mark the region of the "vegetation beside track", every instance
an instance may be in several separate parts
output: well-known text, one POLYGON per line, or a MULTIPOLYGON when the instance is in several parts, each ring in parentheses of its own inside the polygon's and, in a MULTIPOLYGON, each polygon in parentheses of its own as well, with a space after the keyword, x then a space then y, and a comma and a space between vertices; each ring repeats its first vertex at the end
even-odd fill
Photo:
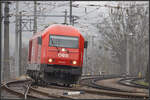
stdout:
POLYGON ((145 80, 139 80, 134 83, 141 85, 148 86, 149 86, 149 83, 144 81, 145 80))

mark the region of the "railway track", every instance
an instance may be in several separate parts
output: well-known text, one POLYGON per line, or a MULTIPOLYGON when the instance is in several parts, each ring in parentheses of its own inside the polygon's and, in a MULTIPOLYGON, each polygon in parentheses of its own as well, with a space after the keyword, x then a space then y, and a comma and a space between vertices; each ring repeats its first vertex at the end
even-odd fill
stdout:
POLYGON ((122 76, 118 76, 114 75, 115 76, 112 75, 110 76, 102 76, 91 78, 86 78, 81 80, 80 83, 82 85, 86 85, 86 86, 98 89, 108 90, 120 92, 129 92, 124 90, 108 87, 104 86, 97 84, 96 85, 96 81, 98 81, 106 79, 118 78, 122 76))
POLYGON ((149 89, 149 87, 147 86, 136 84, 135 81, 143 79, 141 78, 135 78, 137 77, 133 78, 134 77, 130 78, 125 78, 118 81, 119 84, 126 85, 126 86, 140 88, 145 89, 149 89))
POLYGON ((100 90, 96 89, 82 88, 83 87, 77 88, 70 88, 64 87, 50 86, 46 87, 49 88, 53 88, 57 89, 55 88, 59 89, 73 91, 84 91, 85 93, 94 94, 101 95, 105 95, 114 97, 129 98, 148 98, 148 95, 145 94, 135 93, 119 92, 106 90, 100 90))
POLYGON ((142 93, 136 93, 129 91, 121 89, 109 87, 97 84, 96 82, 101 80, 108 79, 118 78, 122 78, 125 79, 123 77, 125 76, 121 76, 111 75, 112 76, 108 75, 106 76, 102 76, 91 78, 85 78, 80 81, 80 84, 84 86, 86 85, 86 86, 102 90, 106 90, 110 92, 107 93, 113 95, 117 95, 117 94, 124 97, 129 97, 133 98, 131 97, 136 98, 147 98, 150 97, 146 94, 142 93))
POLYGON ((73 99, 65 96, 63 96, 51 94, 41 91, 37 89, 35 89, 31 86, 32 82, 31 80, 16 80, 14 81, 8 82, 4 84, 1 85, 2 92, 3 90, 3 89, 10 93, 12 93, 16 97, 20 99, 21 98, 25 99, 29 98, 32 99, 30 98, 35 99, 53 99, 58 98, 69 99, 73 99))
MULTIPOLYGON (((25 95, 26 88, 27 89, 25 85, 30 81, 28 80, 18 80, 20 81, 16 80, 18 81, 13 81, 2 84, 1 88, 2 90, 1 91, 5 90, 6 91, 16 96, 13 97, 21 98, 25 98, 26 93, 25 95)), ((36 98, 36 97, 28 95, 30 98, 36 98)))
POLYGON ((117 97, 130 98, 146 98, 150 97, 146 94, 139 93, 135 93, 120 89, 112 88, 110 87, 100 86, 94 82, 101 80, 108 79, 118 78, 119 76, 119 78, 123 76, 113 75, 102 76, 96 75, 97 76, 93 75, 95 76, 84 76, 84 77, 82 80, 81 78, 80 85, 84 87, 84 86, 93 87, 91 88, 95 88, 98 90, 89 89, 85 88, 87 89, 81 87, 77 88, 79 87, 75 88, 74 87, 70 88, 68 87, 64 87, 56 86, 48 85, 47 88, 62 89, 62 90, 77 91, 83 91, 87 93, 94 94, 98 94, 103 95, 101 94, 105 95, 117 97), (93 77, 95 78, 92 78, 93 77))
MULTIPOLYGON (((80 83, 79 87, 63 87, 51 85, 48 85, 42 90, 43 87, 37 86, 33 86, 31 85, 32 81, 30 80, 21 80, 9 82, 5 83, 7 84, 2 84, 1 87, 3 89, 10 91, 14 94, 18 96, 20 98, 29 99, 27 98, 42 99, 53 99, 57 98, 70 99, 74 99, 73 97, 67 96, 62 94, 63 92, 61 94, 60 96, 59 92, 60 90, 65 91, 83 91, 85 93, 84 96, 89 95, 99 95, 97 96, 104 95, 109 97, 124 98, 146 98, 150 97, 146 94, 138 93, 132 93, 124 91, 120 92, 122 91, 113 90, 113 92, 111 88, 110 91, 107 87, 107 89, 98 88, 94 88, 90 86, 90 88, 88 87, 86 87, 92 83, 93 87, 94 86, 93 82, 97 82, 95 81, 106 79, 119 77, 121 76, 115 76, 109 75, 111 76, 91 76, 91 79, 89 75, 88 77, 82 79, 82 81, 80 81, 80 83), (50 91, 51 92, 46 91, 46 89, 50 91), (57 91, 53 91, 57 89, 57 91), (92 78, 93 77, 95 78, 92 78)), ((97 87, 96 85, 95 87, 97 87)))

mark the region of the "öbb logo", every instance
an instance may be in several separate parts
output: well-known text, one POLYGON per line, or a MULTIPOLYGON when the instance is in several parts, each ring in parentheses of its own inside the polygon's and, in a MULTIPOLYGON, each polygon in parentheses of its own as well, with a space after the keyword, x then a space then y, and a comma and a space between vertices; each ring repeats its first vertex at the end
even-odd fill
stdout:
POLYGON ((60 53, 58 53, 58 57, 62 57, 67 58, 70 56, 68 54, 60 53))

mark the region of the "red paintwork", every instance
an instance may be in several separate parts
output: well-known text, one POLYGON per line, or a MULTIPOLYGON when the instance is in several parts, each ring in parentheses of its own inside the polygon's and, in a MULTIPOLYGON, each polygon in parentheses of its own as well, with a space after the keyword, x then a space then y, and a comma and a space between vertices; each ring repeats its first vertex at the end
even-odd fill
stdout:
MULTIPOLYGON (((84 45, 84 39, 83 37, 78 30, 71 26, 63 25, 53 25, 49 27, 42 32, 35 34, 29 41, 29 55, 28 57, 29 63, 33 64, 51 64, 64 65, 68 65, 82 67, 83 63, 84 45), (58 53, 58 52, 56 47, 50 47, 49 44, 49 35, 53 34, 51 35, 57 35, 70 36, 79 37, 79 47, 78 49, 68 48, 64 48, 70 51, 69 56, 68 58, 58 57, 58 53), (42 45, 40 45, 39 46, 37 37, 41 37, 40 36, 42 37, 42 45), (51 58, 55 60, 51 63, 48 62, 48 59, 51 58), (77 61, 77 64, 75 65, 72 64, 73 59, 74 60, 77 61)), ((62 53, 67 54, 67 52, 66 51, 62 52, 60 47, 57 48, 61 51, 59 53, 62 53)))

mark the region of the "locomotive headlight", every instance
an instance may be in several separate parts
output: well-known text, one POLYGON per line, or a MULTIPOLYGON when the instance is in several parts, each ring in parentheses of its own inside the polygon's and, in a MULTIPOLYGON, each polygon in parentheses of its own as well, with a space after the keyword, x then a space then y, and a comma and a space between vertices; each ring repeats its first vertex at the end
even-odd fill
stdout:
POLYGON ((73 64, 77 64, 77 61, 73 61, 73 64))
POLYGON ((62 48, 63 53, 65 51, 67 50, 64 48, 62 48))
POLYGON ((54 60, 50 59, 49 58, 48 62, 52 62, 54 60))

